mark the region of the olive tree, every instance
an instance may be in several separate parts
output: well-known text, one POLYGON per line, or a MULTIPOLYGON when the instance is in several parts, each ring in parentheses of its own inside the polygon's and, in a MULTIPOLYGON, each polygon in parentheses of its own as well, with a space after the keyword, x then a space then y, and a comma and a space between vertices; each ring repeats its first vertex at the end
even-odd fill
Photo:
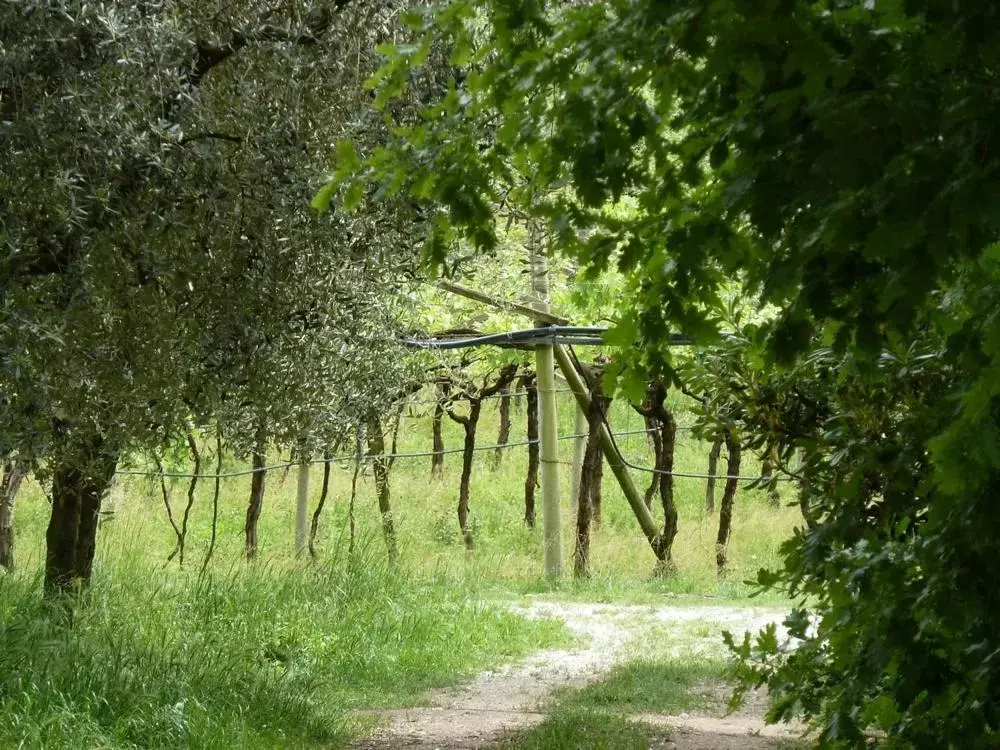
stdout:
POLYGON ((375 213, 317 217, 308 206, 332 143, 340 136, 364 137, 383 122, 360 112, 361 82, 373 71, 375 45, 391 39, 395 9, 390 3, 308 2, 162 2, 88 3, 75 0, 0 3, 0 346, 4 352, 0 385, 6 397, 0 419, 2 444, 32 457, 52 487, 52 513, 46 539, 46 589, 55 592, 90 579, 100 501, 120 458, 140 448, 154 448, 185 433, 187 422, 221 423, 231 445, 245 453, 257 438, 273 442, 327 435, 380 397, 392 379, 392 287, 406 266, 408 213, 399 206, 383 206, 375 213))

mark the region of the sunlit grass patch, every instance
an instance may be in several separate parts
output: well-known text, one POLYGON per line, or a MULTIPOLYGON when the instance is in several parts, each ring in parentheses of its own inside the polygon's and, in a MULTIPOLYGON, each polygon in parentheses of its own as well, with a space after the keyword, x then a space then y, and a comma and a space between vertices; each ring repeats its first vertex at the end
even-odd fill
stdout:
POLYGON ((567 642, 560 625, 547 621, 528 621, 445 588, 389 573, 379 561, 363 556, 293 569, 263 566, 242 567, 201 578, 129 557, 105 554, 101 574, 90 591, 68 612, 42 602, 34 575, 0 576, 0 746, 62 748, 203 747, 207 748, 331 746, 343 742, 353 729, 344 721, 347 710, 362 706, 401 705, 418 701, 422 692, 537 649, 567 642))

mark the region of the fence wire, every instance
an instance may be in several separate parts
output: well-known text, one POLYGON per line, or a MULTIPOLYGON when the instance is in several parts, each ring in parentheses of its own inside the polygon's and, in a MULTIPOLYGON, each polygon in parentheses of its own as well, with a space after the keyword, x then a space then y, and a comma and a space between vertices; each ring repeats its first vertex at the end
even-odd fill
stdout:
MULTIPOLYGON (((202 479, 235 478, 305 465, 332 464, 352 464, 359 460, 357 454, 341 454, 341 455, 283 462, 255 468, 214 473, 206 473, 155 471, 136 469, 117 469, 115 475, 157 478, 195 478, 202 479)), ((671 471, 637 465, 627 461, 623 459, 625 465, 637 471, 680 478, 699 479, 733 480, 752 482, 791 481, 790 477, 768 477, 671 471)), ((426 458, 437 456, 461 454, 465 452, 465 447, 433 451, 400 451, 377 454, 362 454, 360 460, 365 463, 382 460, 426 458)), ((541 444, 539 439, 526 439, 473 447, 473 452, 495 451, 541 444)), ((612 438, 650 434, 656 429, 628 430, 611 433, 612 438)), ((588 437, 588 433, 576 433, 558 436, 557 440, 564 441, 588 437)))

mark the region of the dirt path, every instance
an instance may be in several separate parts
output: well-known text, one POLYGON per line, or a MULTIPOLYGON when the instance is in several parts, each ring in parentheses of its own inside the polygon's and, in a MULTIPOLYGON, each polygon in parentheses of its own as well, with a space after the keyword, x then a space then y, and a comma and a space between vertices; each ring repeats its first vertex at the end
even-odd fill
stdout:
MULTIPOLYGON (((481 674, 461 687, 432 691, 422 707, 376 712, 383 725, 374 737, 354 746, 358 750, 401 748, 453 750, 493 747, 503 736, 545 720, 544 705, 560 687, 580 688, 601 678, 613 665, 629 659, 630 645, 652 627, 676 625, 697 633, 675 646, 678 656, 721 651, 720 634, 725 628, 739 634, 781 620, 781 613, 762 609, 709 606, 628 606, 593 604, 538 602, 526 607, 512 607, 527 617, 560 619, 582 643, 573 649, 542 651, 514 665, 481 674)), ((780 738, 794 737, 794 733, 765 726, 761 720, 762 706, 753 704, 731 717, 638 715, 636 719, 657 727, 671 727, 670 739, 653 746, 664 748, 722 750, 733 748, 777 748, 780 738)))

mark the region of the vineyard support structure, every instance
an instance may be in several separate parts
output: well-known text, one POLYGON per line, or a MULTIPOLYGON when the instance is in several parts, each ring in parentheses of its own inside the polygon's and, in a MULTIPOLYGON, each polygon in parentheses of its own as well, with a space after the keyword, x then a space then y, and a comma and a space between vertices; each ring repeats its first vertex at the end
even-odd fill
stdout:
MULTIPOLYGON (((604 455, 658 560, 662 561, 664 553, 662 549, 660 531, 656 522, 646 504, 643 496, 634 483, 630 474, 610 435, 606 422, 600 426, 601 445, 604 455)), ((585 383, 565 349, 556 344, 553 348, 553 353, 562 373, 574 395, 579 409, 585 414, 590 410, 591 400, 585 383)))

